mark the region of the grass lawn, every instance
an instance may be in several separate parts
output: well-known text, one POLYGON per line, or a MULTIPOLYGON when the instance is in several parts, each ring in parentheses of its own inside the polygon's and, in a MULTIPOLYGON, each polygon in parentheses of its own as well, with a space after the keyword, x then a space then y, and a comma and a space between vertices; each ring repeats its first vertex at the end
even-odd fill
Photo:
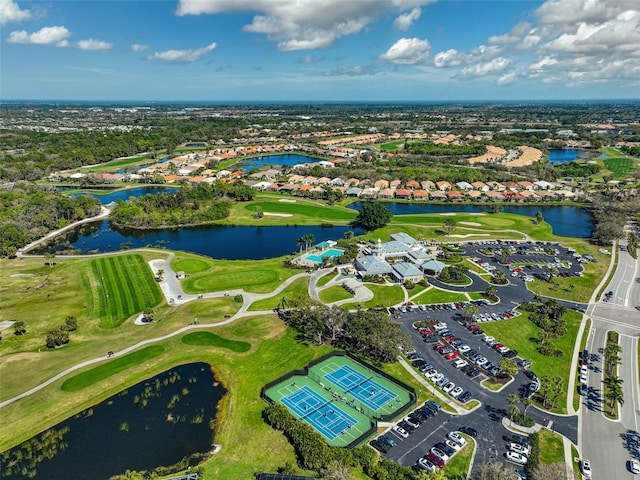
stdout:
POLYGON ((356 211, 339 205, 328 206, 324 201, 307 199, 299 197, 290 197, 281 195, 271 195, 263 194, 258 196, 251 202, 237 202, 232 206, 231 215, 226 219, 217 223, 239 225, 257 225, 261 224, 270 225, 316 225, 324 223, 339 224, 346 225, 358 216, 356 211), (259 209, 267 213, 275 213, 279 216, 272 216, 266 215, 260 219, 255 219, 255 214, 259 209))
POLYGON ((348 292, 340 286, 336 285, 337 286, 332 286, 320 291, 318 295, 321 301, 328 304, 339 301, 353 298, 353 295, 348 292))
POLYGON ((186 293, 201 293, 240 289, 251 292, 260 293, 267 293, 272 291, 288 278, 301 272, 300 270, 284 268, 282 265, 284 258, 280 257, 272 259, 260 260, 215 260, 179 251, 172 263, 172 267, 177 271, 181 269, 176 266, 181 266, 183 271, 189 276, 181 282, 186 293), (198 259, 196 263, 183 262, 189 260, 198 259), (188 269, 188 265, 193 265, 195 270, 188 269), (207 264, 206 270, 202 262, 207 264))
POLYGON ((226 348, 234 352, 246 352, 251 348, 251 344, 247 342, 226 339, 208 331, 201 331, 199 332, 193 332, 183 336, 181 341, 186 345, 209 346, 224 348, 226 348))
POLYGON ((539 463, 544 464, 551 464, 565 461, 564 456, 564 450, 562 438, 560 435, 545 428, 539 431, 539 463))
POLYGON ((531 359, 533 363, 531 369, 540 376, 559 377, 563 379, 565 387, 565 392, 559 396, 556 405, 556 410, 560 413, 566 413, 566 388, 568 384, 569 375, 574 375, 570 367, 578 329, 581 319, 581 314, 573 311, 567 311, 564 317, 567 321, 567 333, 563 336, 550 342, 563 352, 563 357, 551 357, 543 356, 536 351, 536 344, 531 340, 537 338, 540 329, 528 320, 528 313, 526 312, 519 316, 505 320, 484 323, 482 327, 486 334, 493 336, 502 343, 518 351, 520 357, 531 359))
POLYGON ((378 145, 380 151, 387 152, 393 152, 397 150, 402 146, 404 145, 405 140, 396 140, 398 141, 394 141, 378 145))
POLYGON ((464 293, 446 291, 434 287, 429 289, 413 299, 414 303, 425 304, 448 303, 450 302, 467 301, 468 299, 464 293))
POLYGON ((316 284, 317 287, 321 287, 325 285, 336 276, 336 272, 332 271, 326 274, 317 281, 316 284))
POLYGON ((147 156, 142 155, 130 158, 118 159, 103 163, 99 165, 83 167, 79 167, 78 171, 98 173, 110 172, 114 173, 121 169, 124 169, 145 164, 152 163, 156 161, 147 156))
POLYGON ((113 359, 99 366, 83 372, 69 378, 63 382, 60 388, 66 392, 74 392, 95 384, 103 380, 132 367, 148 361, 158 356, 163 353, 164 349, 161 345, 153 345, 133 352, 124 356, 113 359))
POLYGON ((151 270, 140 255, 119 255, 92 259, 89 264, 90 279, 92 298, 91 302, 94 310, 93 315, 101 319, 102 328, 113 328, 118 326, 132 315, 142 312, 145 308, 157 306, 162 300, 161 290, 154 279, 151 270))
MULTIPOLYGON (((581 351, 585 349, 588 338, 590 331, 592 321, 589 317, 586 321, 585 328, 581 340, 579 350, 581 351)), ((576 412, 580 408, 581 396, 577 392, 576 388, 574 388, 573 407, 576 412)), ((573 372, 574 375, 578 376, 578 372, 573 372)), ((576 380, 576 387, 578 386, 578 382, 576 380)))
POLYGON ((621 158, 608 158, 604 159, 604 165, 616 178, 624 177, 634 172, 635 168, 635 163, 633 159, 629 158, 621 158))
POLYGON ((467 444, 448 462, 444 468, 444 473, 447 479, 452 480, 466 480, 475 451, 475 441, 469 436, 459 432, 460 435, 467 440, 467 444))
POLYGON ((404 289, 399 286, 391 286, 366 283, 365 286, 373 292, 374 298, 366 302, 345 304, 348 307, 353 307, 359 305, 364 308, 385 307, 395 305, 404 301, 404 289))
POLYGON ((574 477, 575 479, 579 479, 581 478, 581 474, 579 466, 579 461, 576 461, 576 459, 579 459, 579 453, 576 447, 572 444, 571 448, 571 452, 572 458, 570 459, 572 464, 574 473, 574 477))
POLYGON ((283 303, 290 302, 296 299, 304 296, 308 296, 309 277, 304 277, 295 280, 279 294, 272 297, 256 301, 250 305, 248 310, 253 311, 273 310, 283 303))

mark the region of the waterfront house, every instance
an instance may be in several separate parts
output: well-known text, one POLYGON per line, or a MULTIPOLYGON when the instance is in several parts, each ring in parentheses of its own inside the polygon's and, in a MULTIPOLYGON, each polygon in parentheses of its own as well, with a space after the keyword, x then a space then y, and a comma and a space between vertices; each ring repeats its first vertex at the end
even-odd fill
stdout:
POLYGON ((411 180, 407 182, 405 186, 408 189, 413 190, 418 189, 420 188, 420 184, 416 181, 415 180, 411 180))
POLYGON ((345 192, 345 196, 350 197, 358 197, 362 194, 362 189, 358 187, 349 187, 345 192))
POLYGON ((413 190, 413 196, 414 200, 423 201, 429 200, 428 199, 429 195, 427 191, 420 189, 415 189, 417 190, 413 190))
POLYGON ((436 187, 442 192, 446 191, 451 189, 452 187, 450 183, 446 181, 439 181, 437 182, 436 183, 436 187))
POLYGON ((401 188, 396 190, 396 198, 399 199, 407 200, 411 198, 411 191, 407 189, 401 188))
POLYGON ((433 181, 429 180, 425 180, 419 183, 421 184, 421 185, 424 190, 428 191, 433 190, 436 188, 436 184, 433 181))
POLYGON ((394 190, 390 188, 385 188, 381 190, 380 190, 378 194, 378 198, 381 199, 388 200, 392 200, 394 197, 394 190))

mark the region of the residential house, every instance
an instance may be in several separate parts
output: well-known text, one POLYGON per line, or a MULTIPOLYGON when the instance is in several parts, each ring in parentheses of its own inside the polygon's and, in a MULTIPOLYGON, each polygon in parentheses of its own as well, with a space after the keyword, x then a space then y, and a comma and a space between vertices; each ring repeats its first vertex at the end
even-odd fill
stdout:
POLYGON ((359 197, 361 194, 363 190, 361 188, 357 187, 349 187, 345 192, 345 196, 350 197, 359 197))
POLYGON ((377 188, 366 188, 361 191, 360 198, 365 199, 372 199, 376 197, 379 191, 377 188))
POLYGON ((446 193, 438 190, 433 191, 429 192, 430 197, 432 200, 443 201, 447 199, 447 197, 446 193))
POLYGON ((424 190, 428 191, 433 190, 436 188, 436 184, 433 181, 429 180, 425 180, 419 183, 421 184, 421 185, 424 190))
POLYGON ((407 200, 411 198, 411 191, 407 189, 401 188, 396 190, 396 198, 399 199, 407 200))
POLYGON ((501 183, 493 181, 488 181, 490 182, 486 182, 487 184, 491 189, 492 190, 499 192, 506 190, 506 186, 501 183))
POLYGON ((374 187, 379 189, 380 190, 389 188, 389 183, 387 180, 381 179, 382 180, 378 180, 374 183, 374 187))
POLYGON ((471 184, 465 181, 460 181, 462 182, 458 182, 455 184, 456 186, 459 190, 468 191, 473 190, 474 188, 471 184))
POLYGON ((418 189, 420 188, 420 184, 416 181, 415 180, 411 180, 407 182, 405 186, 408 189, 413 190, 418 189))
POLYGON ((485 183, 481 181, 476 181, 478 182, 474 182, 470 185, 472 185, 474 189, 482 192, 486 192, 486 191, 490 190, 490 187, 485 183))
POLYGON ((475 201, 481 200, 485 195, 485 192, 477 190, 473 190, 466 193, 467 197, 475 201))
POLYGON ((464 200, 464 195, 462 192, 455 190, 451 190, 453 191, 449 191, 445 192, 447 199, 451 201, 460 201, 464 200))
POLYGON ((397 189, 401 186, 402 182, 400 180, 396 179, 395 179, 390 182, 389 183, 389 187, 395 190, 396 189, 397 189))
POLYGON ((502 192, 491 190, 487 192, 485 192, 485 195, 489 200, 494 201, 504 201, 505 198, 502 192))
POLYGON ((436 181, 436 186, 439 190, 443 192, 451 189, 453 187, 452 186, 449 182, 445 181, 438 181, 437 183, 436 181))
POLYGON ((532 182, 528 181, 519 181, 517 183, 521 190, 533 191, 535 189, 535 185, 532 182))
POLYGON ((394 198, 394 190, 390 188, 383 188, 385 189, 381 189, 378 193, 378 198, 381 199, 390 200, 394 198))
POLYGON ((413 190, 413 196, 414 200, 424 201, 428 200, 429 195, 427 191, 425 190, 419 189, 415 189, 417 190, 413 190))

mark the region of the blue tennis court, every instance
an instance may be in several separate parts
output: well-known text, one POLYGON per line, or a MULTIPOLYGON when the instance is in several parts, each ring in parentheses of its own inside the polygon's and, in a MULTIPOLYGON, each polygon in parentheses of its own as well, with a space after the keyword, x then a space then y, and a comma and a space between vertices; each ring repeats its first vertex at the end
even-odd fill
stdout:
POLYGON ((305 385, 294 392, 282 398, 280 401, 303 420, 310 424, 319 432, 328 439, 332 440, 356 424, 356 420, 341 410, 338 406, 327 400, 307 386, 305 385))
POLYGON ((325 378, 341 388, 348 394, 353 396, 373 410, 377 410, 397 397, 395 393, 387 389, 375 381, 347 365, 342 365, 337 369, 329 373, 324 375, 325 378))

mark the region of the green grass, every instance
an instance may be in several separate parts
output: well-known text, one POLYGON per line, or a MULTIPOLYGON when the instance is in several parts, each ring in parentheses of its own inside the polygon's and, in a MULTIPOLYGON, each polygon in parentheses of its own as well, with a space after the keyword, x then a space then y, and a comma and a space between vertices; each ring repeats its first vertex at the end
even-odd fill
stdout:
POLYGON ((134 314, 142 312, 145 308, 157 306, 162 299, 162 295, 150 269, 140 255, 122 255, 97 258, 90 261, 90 268, 93 283, 98 287, 92 291, 95 316, 101 319, 101 327, 106 328, 113 328, 119 326, 128 318, 134 314))
POLYGON ((209 346, 225 348, 235 352, 246 352, 251 348, 251 344, 247 342, 232 340, 224 338, 210 332, 200 331, 202 332, 193 332, 183 336, 181 340, 185 345, 200 346, 209 346))
POLYGON ((254 302, 249 306, 248 310, 253 311, 257 311, 272 310, 280 306, 282 302, 289 303, 298 298, 308 296, 308 291, 309 277, 304 277, 295 280, 281 292, 277 295, 254 302))
POLYGON ((81 167, 78 169, 86 172, 101 173, 108 172, 115 173, 121 169, 146 164, 153 163, 157 161, 146 156, 137 156, 130 158, 113 160, 99 165, 93 166, 81 167))
POLYGON ((97 383, 103 380, 132 367, 148 361, 158 356, 164 352, 164 348, 160 345, 152 345, 123 356, 110 360, 99 366, 74 376, 64 381, 60 388, 66 392, 75 392, 97 383))
MULTIPOLYGON (((583 351, 585 349, 588 339, 592 322, 589 317, 586 321, 585 326, 579 347, 579 351, 583 351)), ((573 405, 574 411, 578 411, 580 407, 581 397, 577 392, 575 387, 574 389, 573 398, 573 405)), ((572 373, 577 376, 578 375, 577 371, 572 373)))
POLYGON ((561 413, 566 413, 566 389, 570 375, 574 374, 571 369, 572 354, 576 340, 578 328, 581 320, 581 314, 573 311, 567 311, 564 317, 567 321, 567 334, 551 341, 555 346, 563 352, 563 357, 551 357, 543 356, 536 351, 536 344, 531 340, 537 338, 541 329, 528 320, 528 313, 509 319, 484 323, 482 327, 486 334, 493 336, 502 343, 518 351, 520 357, 531 359, 533 363, 531 369, 540 376, 559 377, 564 380, 565 390, 558 398, 556 405, 556 410, 561 413))
POLYGON ((571 447, 571 452, 572 458, 570 459, 573 469, 574 475, 574 479, 577 479, 576 480, 581 478, 581 474, 579 466, 579 461, 575 461, 575 459, 579 459, 580 456, 578 451, 576 447, 572 444, 571 447))
POLYGON ((402 287, 381 285, 366 283, 365 287, 371 290, 374 295, 374 298, 365 302, 345 304, 349 307, 353 307, 358 305, 363 308, 384 307, 395 305, 404 301, 404 291, 402 287))
POLYGON ((564 463, 564 448, 562 438, 559 434, 543 428, 539 433, 539 464, 551 464, 559 462, 564 463))
POLYGON ((604 161, 604 165, 616 178, 624 177, 634 172, 635 168, 635 163, 633 159, 629 158, 605 158, 604 161))
POLYGON ((336 276, 336 271, 332 271, 326 274, 317 281, 316 284, 317 287, 321 287, 325 285, 336 276))
POLYGON ((300 270, 283 268, 283 257, 263 260, 215 260, 183 252, 179 252, 172 263, 172 268, 176 265, 182 265, 185 272, 189 276, 181 282, 186 293, 197 293, 216 292, 237 289, 243 289, 248 292, 261 293, 268 293, 277 288, 284 280, 300 272, 300 270), (205 269, 199 262, 195 271, 187 269, 182 261, 186 259, 197 259, 201 262, 205 262, 209 266, 205 269))
POLYGON ((321 290, 318 295, 321 301, 328 304, 339 301, 349 299, 354 297, 343 288, 337 285, 321 290))
POLYGON ((198 258, 184 258, 176 261, 172 264, 172 268, 176 271, 182 271, 187 272, 191 274, 203 272, 209 270, 210 266, 209 263, 202 259, 198 258))
POLYGON ((467 440, 467 444, 458 452, 454 456, 446 465, 444 468, 444 473, 447 479, 452 480, 466 480, 474 454, 474 447, 475 441, 465 434, 458 433, 467 440))
POLYGON ((396 140, 398 141, 387 142, 389 143, 380 144, 379 147, 380 151, 387 152, 393 152, 399 149, 399 147, 404 145, 405 140, 396 140))
POLYGON ((468 300, 464 293, 454 292, 442 290, 434 287, 429 289, 413 299, 414 303, 426 304, 447 303, 451 302, 466 301, 468 300))

